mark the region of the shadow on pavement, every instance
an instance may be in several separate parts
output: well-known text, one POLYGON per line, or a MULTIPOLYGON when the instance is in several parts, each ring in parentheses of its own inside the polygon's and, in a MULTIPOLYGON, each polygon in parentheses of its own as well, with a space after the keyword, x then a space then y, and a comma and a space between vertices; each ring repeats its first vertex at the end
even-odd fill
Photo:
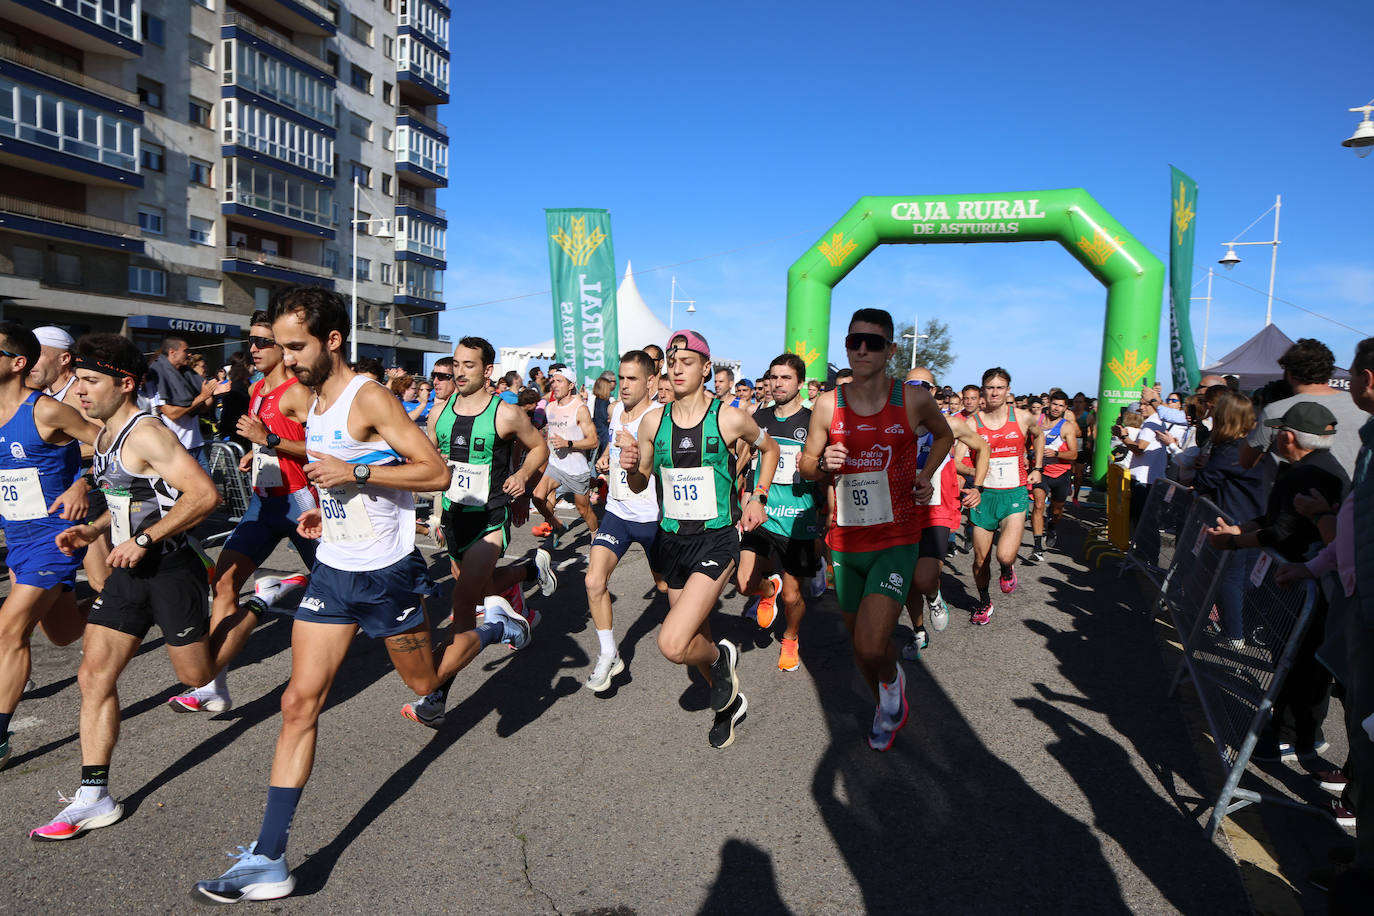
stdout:
POLYGON ((780 916, 791 913, 779 895, 772 857, 766 851, 751 843, 733 838, 726 841, 720 852, 720 868, 707 898, 698 912, 703 916, 728 913, 747 913, 753 916, 780 916))

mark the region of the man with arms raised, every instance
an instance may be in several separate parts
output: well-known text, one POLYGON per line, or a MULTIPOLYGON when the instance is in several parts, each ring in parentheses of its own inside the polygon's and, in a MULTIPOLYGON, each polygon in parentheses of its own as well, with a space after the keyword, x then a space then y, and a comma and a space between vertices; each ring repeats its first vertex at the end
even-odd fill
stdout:
POLYGON ((737 673, 738 649, 726 639, 712 644, 708 617, 739 560, 739 541, 736 531, 735 444, 742 440, 756 444, 763 453, 753 500, 743 509, 742 524, 747 532, 763 522, 769 486, 777 469, 778 447, 747 413, 707 396, 704 385, 710 374, 710 351, 706 340, 694 331, 673 331, 668 343, 667 360, 675 400, 661 411, 650 413, 641 419, 636 443, 623 443, 620 459, 630 490, 643 493, 655 476, 662 499, 660 526, 650 564, 668 584, 669 610, 657 636, 660 651, 671 663, 696 666, 710 684, 710 702, 716 716, 707 738, 712 747, 723 748, 734 742, 735 728, 748 711, 747 699, 739 690, 737 673))
POLYGON ((1062 516, 1064 506, 1072 491, 1072 466, 1078 459, 1079 430, 1076 420, 1068 410, 1068 395, 1063 391, 1057 389, 1050 394, 1046 420, 1049 426, 1044 432, 1043 471, 1040 479, 1032 489, 1033 506, 1032 525, 1034 548, 1030 558, 1032 562, 1041 562, 1044 558, 1044 546, 1055 547, 1057 540, 1057 525, 1062 516), (1047 493, 1050 504, 1051 515, 1047 525, 1045 515, 1047 493))
POLYGON ((853 313, 845 340, 852 376, 849 382, 821 396, 812 410, 811 426, 800 462, 801 475, 816 481, 833 474, 834 512, 826 539, 831 549, 837 602, 845 615, 858 668, 877 702, 868 744, 874 750, 887 751, 908 717, 905 681, 891 636, 908 594, 921 536, 916 507, 934 496, 932 478, 947 456, 954 440, 948 424, 925 386, 906 386, 886 375, 886 365, 894 350, 892 317, 885 310, 865 308, 853 313), (923 427, 934 436, 923 468, 917 470, 918 430, 923 427))
POLYGON ((548 450, 547 467, 533 494, 533 504, 550 526, 555 549, 567 528, 554 514, 557 490, 560 485, 568 488, 574 495, 574 503, 593 537, 599 525, 591 507, 589 494, 592 472, 584 451, 597 448, 598 440, 590 412, 576 392, 576 375, 570 368, 551 369, 551 398, 545 409, 548 423, 546 433, 548 450))
POLYGON ((974 551, 973 574, 980 604, 970 617, 974 625, 987 625, 993 616, 994 606, 989 592, 991 556, 996 535, 996 555, 1000 567, 999 586, 1003 593, 1011 593, 1018 582, 1014 566, 1021 542, 1028 500, 1027 486, 1038 484, 1041 476, 1045 439, 1037 419, 1026 412, 1018 412, 1009 400, 1010 376, 1005 369, 995 367, 985 372, 982 379, 985 408, 974 415, 975 429, 990 447, 990 462, 981 501, 969 514, 974 530, 974 551), (1028 442, 1033 442, 1034 466, 1027 473, 1026 456, 1028 442))
POLYGON ((659 508, 655 481, 651 477, 645 490, 636 492, 629 488, 627 473, 620 463, 622 449, 636 440, 641 421, 660 406, 649 397, 655 377, 653 359, 643 351, 629 351, 622 357, 619 371, 620 401, 612 407, 609 418, 610 437, 608 447, 598 462, 598 470, 609 474, 608 497, 601 527, 592 541, 585 582, 589 607, 599 641, 599 655, 584 686, 598 693, 609 688, 613 677, 625 669, 613 633, 613 610, 608 588, 609 579, 625 552, 635 543, 639 543, 651 558, 658 530, 659 508))

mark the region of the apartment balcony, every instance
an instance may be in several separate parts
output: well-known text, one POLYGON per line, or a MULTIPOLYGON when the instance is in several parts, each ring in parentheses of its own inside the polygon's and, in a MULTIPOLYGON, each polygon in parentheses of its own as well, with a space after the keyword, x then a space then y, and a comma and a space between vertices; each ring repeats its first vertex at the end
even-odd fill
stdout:
POLYGON ((400 190, 396 198, 396 215, 411 215, 408 211, 415 211, 432 217, 442 222, 446 227, 446 211, 434 205, 425 202, 413 192, 405 190, 400 190))
POLYGON ((337 4, 322 2, 318 0, 238 0, 238 6, 262 13, 267 18, 294 32, 327 37, 335 35, 338 27, 339 11, 337 4))
POLYGON ((48 79, 16 80, 12 75, 0 73, 0 98, 13 98, 16 102, 0 112, 0 163, 83 183, 108 187, 143 187, 144 180, 138 169, 138 138, 142 120, 142 111, 134 111, 135 117, 123 117, 106 109, 116 107, 102 98, 89 96, 84 101, 67 96, 86 93, 59 81, 50 79, 51 84, 68 87, 67 94, 33 84, 48 79))
POLYGON ((415 107, 403 105, 397 108, 396 121, 398 126, 411 125, 427 130, 447 145, 449 138, 447 130, 441 123, 424 115, 415 107))
POLYGON ((146 250, 136 225, 5 195, 0 195, 0 229, 72 243, 141 254, 146 250))
POLYGON ((250 249, 245 246, 226 246, 221 259, 221 270, 225 273, 240 274, 289 283, 323 286, 330 289, 334 289, 334 280, 332 271, 322 266, 285 257, 272 253, 250 249))
POLYGON ((397 39, 396 61, 397 65, 397 82, 402 101, 414 105, 441 105, 449 102, 449 52, 440 52, 412 36, 399 35, 397 39))
POLYGON ((135 1, 122 3, 118 0, 13 0, 5 5, 5 16, 21 25, 66 44, 86 51, 129 59, 140 57, 143 51, 139 33, 140 4, 135 1))
POLYGON ((399 34, 408 34, 419 35, 433 43, 436 47, 446 51, 450 49, 449 38, 449 30, 451 11, 447 5, 437 0, 402 0, 397 21, 399 34))
POLYGON ((264 44, 284 53, 297 62, 317 71, 322 76, 333 80, 333 70, 328 62, 301 48, 291 41, 272 31, 261 26, 246 16, 234 11, 227 11, 222 18, 221 38, 246 41, 253 45, 264 44))
POLYGON ((10 76, 20 82, 57 92, 70 98, 103 108, 128 119, 143 122, 143 113, 136 93, 88 75, 77 70, 62 66, 10 45, 0 44, 0 75, 10 76))

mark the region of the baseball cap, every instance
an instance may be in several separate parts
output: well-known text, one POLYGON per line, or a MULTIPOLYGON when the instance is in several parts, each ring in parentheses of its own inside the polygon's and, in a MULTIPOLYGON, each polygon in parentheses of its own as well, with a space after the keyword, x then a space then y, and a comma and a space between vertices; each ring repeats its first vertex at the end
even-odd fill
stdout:
POLYGON ((695 331, 687 330, 679 330, 671 333, 665 355, 671 354, 675 349, 683 349, 700 354, 706 359, 710 360, 710 351, 706 339, 695 331))
POLYGON ((34 329, 33 333, 40 345, 63 349, 71 349, 74 345, 74 340, 68 332, 56 326, 44 326, 34 329))
POLYGON ((1335 435, 1338 420, 1329 409, 1317 402, 1305 401, 1292 405, 1281 418, 1264 420, 1265 427, 1277 429, 1286 429, 1320 436, 1335 435))
POLYGON ((577 379, 574 371, 566 367, 560 367, 552 371, 552 375, 564 378, 575 386, 577 385, 577 379))

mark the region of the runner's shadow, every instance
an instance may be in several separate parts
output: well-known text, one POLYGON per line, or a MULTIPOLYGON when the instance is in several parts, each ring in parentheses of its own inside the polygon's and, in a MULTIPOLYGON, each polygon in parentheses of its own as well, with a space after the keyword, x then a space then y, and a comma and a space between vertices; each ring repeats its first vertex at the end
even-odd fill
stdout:
POLYGON ((772 857, 765 851, 752 843, 732 838, 725 842, 720 851, 720 867, 707 898, 698 912, 703 916, 731 913, 747 913, 751 916, 780 916, 791 913, 779 895, 772 857))

